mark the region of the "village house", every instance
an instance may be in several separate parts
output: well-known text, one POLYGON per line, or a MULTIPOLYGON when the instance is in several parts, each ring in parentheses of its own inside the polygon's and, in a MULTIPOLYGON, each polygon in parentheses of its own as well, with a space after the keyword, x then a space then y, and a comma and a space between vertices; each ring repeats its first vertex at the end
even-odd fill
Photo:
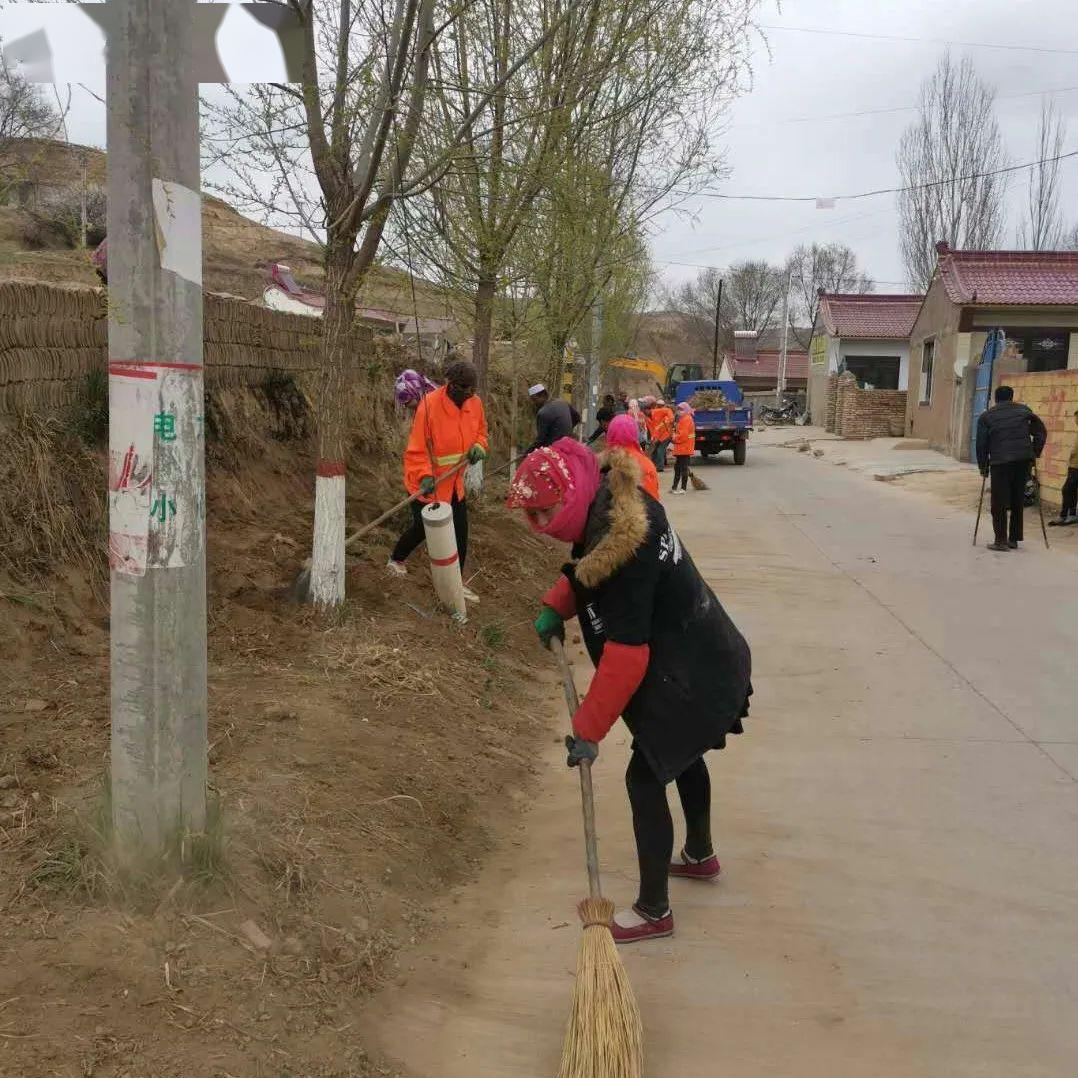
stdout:
MULTIPOLYGON (((781 362, 783 332, 780 328, 761 332, 752 329, 734 331, 734 349, 724 352, 721 377, 733 379, 745 394, 774 392, 777 388, 781 362)), ((808 351, 799 341, 809 339, 809 329, 791 327, 788 334, 785 385, 789 393, 804 393, 807 387, 808 373, 808 351)))
POLYGON ((861 294, 827 293, 821 291, 819 312, 812 332, 808 397, 808 405, 813 425, 824 426, 826 422, 828 388, 831 376, 848 371, 855 375, 859 389, 904 391, 908 388, 910 335, 924 296, 908 294, 861 294))
POLYGON ((994 365, 994 384, 1023 374, 1038 375, 1078 369, 1078 252, 973 251, 953 250, 945 243, 939 243, 937 267, 910 334, 910 386, 906 416, 906 433, 963 460, 970 459, 971 432, 975 421, 974 384, 989 329, 1003 329, 1006 342, 1002 357, 994 365))

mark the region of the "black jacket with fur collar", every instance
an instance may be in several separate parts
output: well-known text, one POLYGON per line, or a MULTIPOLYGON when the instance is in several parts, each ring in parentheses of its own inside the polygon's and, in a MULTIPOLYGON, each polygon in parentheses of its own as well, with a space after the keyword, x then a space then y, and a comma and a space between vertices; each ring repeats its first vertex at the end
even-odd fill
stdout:
POLYGON ((566 570, 573 584, 583 638, 593 662, 597 665, 607 640, 627 645, 649 644, 650 656, 646 675, 622 716, 659 780, 669 782, 710 749, 724 747, 727 733, 742 733, 741 718, 747 714, 751 667, 750 648, 698 571, 670 525, 662 505, 641 491, 633 462, 620 453, 608 455, 602 483, 590 511, 584 539, 573 551, 575 563, 566 570))

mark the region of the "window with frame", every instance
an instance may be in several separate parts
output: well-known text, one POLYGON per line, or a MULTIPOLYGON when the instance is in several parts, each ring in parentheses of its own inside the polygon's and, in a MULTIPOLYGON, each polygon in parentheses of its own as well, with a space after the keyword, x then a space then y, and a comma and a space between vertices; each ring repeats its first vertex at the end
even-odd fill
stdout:
POLYGON ((931 404, 933 371, 934 365, 934 347, 935 343, 933 339, 923 341, 920 377, 919 398, 919 404, 926 405, 931 404))

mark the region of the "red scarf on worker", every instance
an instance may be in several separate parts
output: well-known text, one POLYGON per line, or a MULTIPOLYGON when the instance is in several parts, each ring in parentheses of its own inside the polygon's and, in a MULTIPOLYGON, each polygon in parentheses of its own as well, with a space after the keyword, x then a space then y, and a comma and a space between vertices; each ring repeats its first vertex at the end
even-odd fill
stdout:
POLYGON ((593 452, 574 439, 566 437, 558 440, 551 446, 538 449, 529 454, 517 469, 506 504, 511 508, 542 509, 562 502, 562 508, 546 527, 538 527, 528 518, 530 526, 538 532, 567 543, 577 543, 583 536, 590 508, 600 485, 600 471, 598 461, 593 452))

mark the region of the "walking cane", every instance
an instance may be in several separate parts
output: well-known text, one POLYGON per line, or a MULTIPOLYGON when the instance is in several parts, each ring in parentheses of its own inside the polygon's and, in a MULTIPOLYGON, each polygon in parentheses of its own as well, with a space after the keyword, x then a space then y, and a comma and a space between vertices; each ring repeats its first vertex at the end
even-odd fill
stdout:
POLYGON ((982 513, 986 487, 988 477, 986 475, 982 477, 982 484, 974 532, 972 545, 976 546, 980 520, 982 513))
POLYGON ((1046 549, 1050 548, 1043 511, 1042 490, 1037 467, 1036 459, 1034 459, 1033 466, 1033 475, 1036 482, 1036 497, 1039 516, 1044 542, 1046 549))

